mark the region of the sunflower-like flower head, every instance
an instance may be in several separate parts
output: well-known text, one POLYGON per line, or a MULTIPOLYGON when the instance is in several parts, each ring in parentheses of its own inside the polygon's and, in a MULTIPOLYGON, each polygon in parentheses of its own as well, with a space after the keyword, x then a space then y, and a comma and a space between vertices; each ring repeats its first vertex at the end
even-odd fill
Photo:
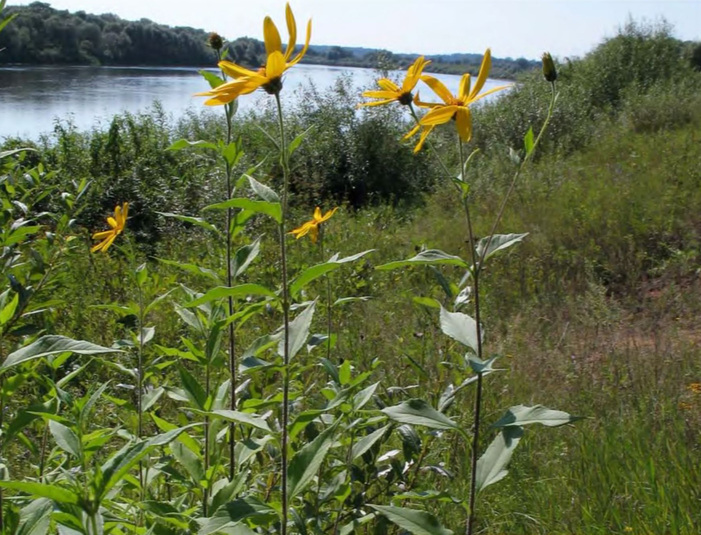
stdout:
POLYGON ((285 71, 299 62, 307 52, 311 36, 311 20, 308 20, 305 44, 298 54, 293 59, 297 36, 296 20, 288 3, 286 9, 286 20, 289 38, 284 54, 282 50, 282 43, 279 31, 270 17, 266 16, 264 20, 263 28, 266 53, 266 64, 256 71, 247 69, 229 61, 221 61, 218 65, 224 73, 233 79, 207 92, 195 94, 199 96, 207 96, 212 97, 205 102, 206 105, 223 105, 231 102, 242 95, 249 94, 257 89, 261 88, 270 94, 278 94, 282 88, 282 76, 285 71))
POLYGON ((377 106, 391 103, 396 101, 403 105, 408 105, 412 103, 413 97, 412 92, 421 77, 423 69, 430 63, 430 60, 425 60, 424 56, 420 56, 415 61, 408 69, 403 83, 401 87, 397 86, 394 82, 386 78, 379 79, 377 83, 381 90, 363 92, 362 96, 369 98, 380 99, 373 101, 364 103, 360 106, 377 106))
POLYGON ((128 214, 128 204, 126 201, 121 208, 118 204, 115 208, 114 215, 107 218, 107 222, 111 229, 94 233, 92 237, 94 239, 103 240, 91 248, 91 252, 95 252, 99 251, 106 252, 112 244, 118 235, 122 233, 126 225, 128 214))
POLYGON ((483 58, 476 83, 471 89, 471 77, 469 73, 462 75, 457 96, 453 95, 440 80, 428 75, 422 75, 421 79, 442 99, 443 103, 436 103, 422 102, 417 95, 414 101, 420 107, 430 108, 429 112, 420 119, 419 124, 406 135, 405 139, 413 136, 423 127, 422 133, 419 142, 413 152, 421 150, 425 139, 435 126, 446 123, 452 119, 455 119, 457 131, 462 141, 466 142, 471 139, 472 131, 471 113, 468 106, 489 95, 510 86, 500 86, 480 93, 488 77, 491 66, 491 50, 487 49, 483 58))
POLYGON ((332 217, 338 208, 337 207, 327 212, 323 216, 320 207, 316 207, 312 219, 304 223, 299 227, 290 231, 291 234, 295 235, 296 239, 299 239, 308 234, 309 234, 313 243, 317 242, 320 225, 332 217))

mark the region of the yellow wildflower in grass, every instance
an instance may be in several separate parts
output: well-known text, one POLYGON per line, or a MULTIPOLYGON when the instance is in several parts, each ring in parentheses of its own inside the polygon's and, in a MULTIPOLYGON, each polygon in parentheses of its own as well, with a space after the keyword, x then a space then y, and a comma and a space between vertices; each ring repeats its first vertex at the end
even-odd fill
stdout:
POLYGON ((299 227, 291 231, 290 233, 295 235, 296 239, 299 239, 309 233, 313 243, 316 243, 318 238, 319 226, 324 222, 331 218, 338 208, 329 211, 322 216, 322 213, 320 207, 316 207, 312 220, 306 222, 299 227))
POLYGON ((412 92, 419 80, 423 70, 430 62, 430 60, 425 60, 423 56, 419 56, 415 61, 407 70, 407 74, 401 87, 397 86, 394 82, 386 78, 379 79, 377 83, 381 90, 363 92, 362 97, 381 99, 375 101, 363 103, 359 106, 377 106, 391 103, 396 101, 403 105, 407 105, 411 104, 413 97, 412 92))
POLYGON ((283 55, 281 38, 277 28, 270 17, 265 17, 263 27, 266 52, 266 64, 255 72, 228 61, 221 61, 218 65, 222 71, 234 79, 207 92, 197 93, 196 96, 211 96, 209 100, 205 101, 205 105, 223 105, 231 102, 242 95, 249 94, 257 89, 261 88, 270 94, 277 94, 282 88, 282 76, 285 71, 299 62, 305 54, 308 48, 311 35, 311 20, 308 21, 305 45, 293 59, 292 55, 295 49, 297 33, 296 22, 289 4, 286 4, 286 20, 289 37, 289 41, 283 55))
POLYGON ((128 214, 128 204, 126 201, 121 208, 118 204, 115 208, 114 215, 107 218, 107 222, 111 228, 110 230, 102 231, 94 233, 92 237, 94 239, 103 240, 91 248, 91 252, 101 251, 106 252, 112 244, 118 235, 122 233, 125 227, 128 214))
POLYGON ((697 394, 701 394, 701 383, 697 382, 693 383, 689 383, 688 388, 692 393, 697 394))
POLYGON ((681 400, 678 404, 678 407, 680 410, 689 411, 694 407, 690 403, 682 401, 681 400))
POLYGON ((500 86, 479 94, 485 83, 491 68, 491 50, 487 49, 483 58, 476 83, 471 90, 471 77, 469 73, 462 76, 457 96, 453 95, 440 80, 428 75, 422 75, 421 80, 427 84, 443 101, 443 103, 431 103, 419 101, 418 94, 414 102, 421 107, 430 108, 429 112, 420 119, 419 124, 406 135, 405 139, 409 138, 416 134, 420 128, 424 129, 414 152, 421 150, 425 139, 435 126, 446 123, 452 119, 455 120, 458 133, 462 141, 466 142, 470 140, 472 132, 471 114, 469 106, 488 95, 504 89, 510 86, 500 86))

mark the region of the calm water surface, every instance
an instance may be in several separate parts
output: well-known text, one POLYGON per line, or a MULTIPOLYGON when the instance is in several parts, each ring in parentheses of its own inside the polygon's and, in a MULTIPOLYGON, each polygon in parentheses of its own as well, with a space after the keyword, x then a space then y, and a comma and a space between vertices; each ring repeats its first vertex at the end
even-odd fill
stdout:
MULTIPOLYGON (((56 119, 71 119, 79 129, 84 130, 106 124, 113 115, 125 111, 135 113, 147 110, 155 101, 159 101, 167 113, 177 118, 189 110, 198 112, 204 108, 202 97, 193 97, 194 93, 207 90, 208 86, 196 68, 82 67, 0 67, 0 140, 11 135, 33 139, 50 132, 56 119)), ((350 75, 358 91, 371 88, 378 74, 374 70, 357 68, 299 65, 287 72, 284 80, 283 101, 286 105, 294 104, 297 89, 312 81, 320 91, 331 87, 344 72, 350 75)), ((245 111, 265 104, 267 95, 261 92, 240 99, 240 110, 245 111)), ((444 82, 451 91, 456 92, 461 77, 452 75, 434 75, 444 82)), ((497 80, 487 80, 486 89, 504 83, 497 80)), ((400 81, 405 73, 397 72, 391 75, 400 81)), ((429 91, 424 89, 422 96, 428 100, 429 91)))

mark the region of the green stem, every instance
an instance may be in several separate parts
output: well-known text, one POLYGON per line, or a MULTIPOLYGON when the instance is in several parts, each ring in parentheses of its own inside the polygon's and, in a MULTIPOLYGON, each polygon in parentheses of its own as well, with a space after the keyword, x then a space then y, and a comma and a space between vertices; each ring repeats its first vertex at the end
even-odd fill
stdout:
MULTIPOLYGON (((230 394, 229 407, 232 411, 236 409, 237 401, 237 371, 235 330, 233 321, 228 324, 228 362, 230 381, 230 394)), ((232 270, 232 221, 236 222, 236 215, 230 207, 226 212, 226 256, 227 286, 232 288, 234 277, 232 270)), ((233 480, 235 473, 235 422, 230 422, 229 427, 229 479, 233 480)), ((232 136, 232 120, 234 112, 234 102, 224 106, 227 127, 226 140, 227 147, 231 142, 232 136)), ((232 178, 233 170, 228 160, 224 157, 226 177, 226 201, 233 197, 235 188, 232 188, 232 178)), ((235 305, 233 296, 228 297, 228 313, 230 317, 234 314, 235 305)), ((218 61, 222 61, 221 50, 217 50, 218 61)), ((222 77, 226 79, 226 74, 221 70, 222 77)))
MULTIPOLYGON (((482 374, 478 373, 475 401, 473 410, 474 426, 471 451, 471 465, 469 507, 466 532, 468 535, 472 534, 474 519, 474 508, 476 496, 476 470, 479 446, 479 435, 481 419, 482 389, 483 389, 482 374)), ((462 199, 472 264, 473 288, 477 344, 477 358, 482 361, 482 343, 481 320, 480 302, 479 271, 476 264, 477 258, 475 239, 470 212, 468 195, 461 192, 462 199)), ((461 173, 464 173, 465 160, 463 147, 463 143, 458 139, 461 173)))
MULTIPOLYGON (((326 290, 327 320, 327 341, 326 339, 327 347, 326 357, 330 362, 331 354, 331 345, 332 323, 332 313, 331 290, 331 283, 329 273, 325 274, 326 290)), ((319 230, 320 234, 320 249, 321 261, 325 262, 324 245, 324 231, 322 226, 319 230)))
MULTIPOLYGON (((137 282, 138 287, 139 309, 139 321, 138 325, 139 331, 139 340, 137 370, 137 409, 138 413, 137 418, 137 435, 140 440, 143 435, 143 416, 142 412, 143 400, 143 379, 144 375, 143 354, 144 340, 143 342, 144 317, 143 290, 137 282)), ((145 484, 143 470, 144 466, 143 461, 139 461, 139 479, 141 488, 140 493, 142 503, 145 499, 145 484)))
POLYGON ((287 269, 286 237, 285 226, 288 210, 289 165, 285 138, 283 116, 279 93, 275 93, 275 97, 277 106, 280 136, 280 161, 283 172, 282 215, 279 231, 282 275, 282 295, 284 347, 283 352, 283 396, 282 419, 282 431, 281 448, 282 452, 281 480, 282 518, 281 535, 287 535, 288 509, 289 505, 287 489, 288 469, 288 431, 289 409, 289 363, 290 359, 289 336, 289 307, 290 309, 287 269))

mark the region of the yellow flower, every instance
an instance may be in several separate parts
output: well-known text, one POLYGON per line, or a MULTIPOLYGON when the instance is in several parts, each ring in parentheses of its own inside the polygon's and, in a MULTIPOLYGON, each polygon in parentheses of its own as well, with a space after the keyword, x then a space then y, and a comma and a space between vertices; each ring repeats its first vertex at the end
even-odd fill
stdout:
POLYGON ((418 125, 404 137, 410 138, 417 133, 420 128, 424 128, 419 142, 413 151, 418 152, 422 147, 427 136, 435 126, 446 123, 452 119, 455 119, 457 130, 462 141, 466 142, 470 140, 472 132, 470 105, 488 95, 504 89, 510 86, 500 86, 479 94, 486 81, 491 67, 491 50, 487 49, 483 58, 477 80, 473 88, 471 90, 471 77, 469 73, 462 76, 457 96, 452 95, 443 83, 431 76, 424 75, 420 78, 442 99, 444 103, 433 103, 421 102, 418 97, 414 100, 418 106, 432 109, 421 118, 418 125))
POLYGON ((196 96, 211 96, 209 100, 205 101, 205 105, 222 105, 231 102, 242 95, 249 94, 259 88, 263 88, 268 94, 277 94, 282 88, 282 76, 285 71, 299 62, 305 54, 308 48, 311 35, 311 20, 308 21, 305 45, 296 56, 291 58, 295 48, 297 32, 296 22, 289 4, 286 4, 286 20, 289 36, 289 41, 283 55, 281 38, 277 28, 270 17, 265 17, 263 27, 266 52, 266 64, 255 72, 228 61, 221 61, 218 65, 222 71, 234 79, 207 92, 197 93, 196 96))
POLYGON ((391 103, 396 101, 403 105, 407 105, 411 104, 413 97, 411 91, 414 89, 420 78, 423 70, 430 62, 430 60, 425 60, 423 56, 419 56, 416 60, 407 70, 407 74, 402 84, 401 88, 392 81, 386 78, 378 80, 377 84, 382 89, 379 91, 364 91, 362 97, 381 99, 374 101, 361 104, 361 106, 376 106, 391 103))
POLYGON ((692 393, 697 394, 701 394, 701 383, 697 382, 695 383, 689 383, 688 388, 692 393))
POLYGON ((312 220, 306 222, 299 227, 291 231, 290 233, 295 235, 296 239, 298 239, 310 233, 310 236, 313 243, 317 243, 319 228, 320 224, 331 218, 338 208, 329 211, 322 216, 322 213, 320 207, 316 207, 312 220))
POLYGON ((128 204, 126 201, 121 208, 118 204, 115 208, 114 217, 111 216, 107 218, 107 222, 112 229, 94 233, 92 237, 94 239, 103 240, 91 248, 91 252, 101 251, 106 252, 118 235, 122 233, 125 227, 128 214, 128 204))

